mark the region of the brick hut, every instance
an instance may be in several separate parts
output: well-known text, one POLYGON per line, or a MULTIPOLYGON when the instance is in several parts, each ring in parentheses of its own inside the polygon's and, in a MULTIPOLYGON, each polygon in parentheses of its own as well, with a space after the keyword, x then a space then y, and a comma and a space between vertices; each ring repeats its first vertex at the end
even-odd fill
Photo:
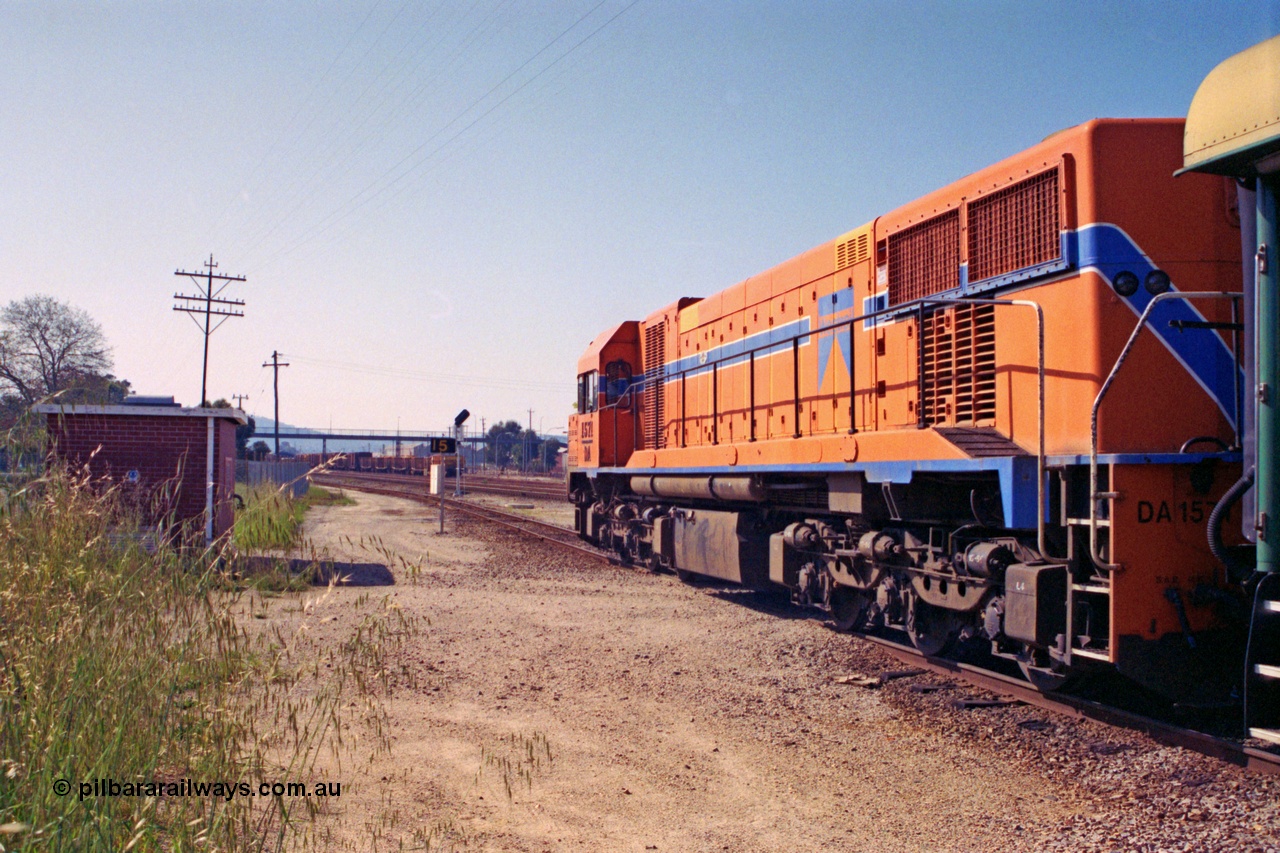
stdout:
POLYGON ((176 522, 192 533, 202 528, 206 544, 229 532, 234 520, 235 429, 248 421, 242 410, 222 408, 183 408, 170 397, 132 397, 117 405, 46 404, 33 407, 33 411, 46 415, 52 456, 73 466, 87 466, 92 479, 110 479, 138 492, 134 493, 148 505, 164 487, 171 497, 158 510, 163 514, 172 513, 176 522))

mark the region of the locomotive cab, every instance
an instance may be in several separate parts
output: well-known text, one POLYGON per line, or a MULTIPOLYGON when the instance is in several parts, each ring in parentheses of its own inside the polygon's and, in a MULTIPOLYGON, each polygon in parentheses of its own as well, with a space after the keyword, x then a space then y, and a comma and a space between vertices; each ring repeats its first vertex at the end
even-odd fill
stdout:
POLYGON ((639 362, 639 323, 628 320, 603 333, 593 341, 578 363, 576 413, 570 417, 567 474, 570 493, 589 470, 614 466, 625 466, 635 446, 636 425, 638 421, 639 385, 636 368, 639 362))

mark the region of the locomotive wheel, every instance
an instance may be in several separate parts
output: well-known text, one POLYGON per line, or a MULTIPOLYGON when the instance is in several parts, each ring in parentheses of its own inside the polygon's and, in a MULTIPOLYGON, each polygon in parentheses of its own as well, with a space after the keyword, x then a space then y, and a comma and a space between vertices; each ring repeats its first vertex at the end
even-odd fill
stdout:
POLYGON ((830 593, 830 610, 835 630, 839 632, 848 632, 860 627, 865 620, 870 603, 870 599, 864 592, 843 586, 835 586, 830 593))
POLYGON ((923 654, 930 657, 940 655, 949 649, 955 640, 958 628, 957 618, 951 611, 924 603, 915 596, 911 596, 906 624, 908 634, 914 646, 923 654))

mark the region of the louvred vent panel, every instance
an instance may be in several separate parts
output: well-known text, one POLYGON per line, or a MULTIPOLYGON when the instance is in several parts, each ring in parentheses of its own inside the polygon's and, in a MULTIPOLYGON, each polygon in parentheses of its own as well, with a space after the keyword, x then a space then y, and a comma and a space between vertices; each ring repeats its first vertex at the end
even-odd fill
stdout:
POLYGON ((889 305, 896 305, 959 287, 959 210, 953 210, 893 234, 888 237, 888 269, 889 305))
POLYGON ((665 447, 665 390, 663 378, 665 355, 665 321, 646 327, 644 334, 644 404, 642 422, 644 448, 659 449, 665 447))
POLYGON ((925 317, 924 344, 924 383, 921 404, 925 423, 929 425, 970 426, 985 426, 994 424, 996 398, 994 305, 961 307, 937 311, 925 317))
POLYGON ((1060 183, 1059 170, 1055 168, 1012 185, 968 204, 967 216, 969 281, 978 281, 1055 260, 1061 258, 1059 189, 1060 183))

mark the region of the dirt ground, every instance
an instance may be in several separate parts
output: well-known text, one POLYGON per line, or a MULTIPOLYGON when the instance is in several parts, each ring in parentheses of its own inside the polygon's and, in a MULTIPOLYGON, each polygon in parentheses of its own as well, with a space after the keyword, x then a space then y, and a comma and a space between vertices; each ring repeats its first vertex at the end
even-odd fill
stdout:
MULTIPOLYGON (((344 752, 327 758, 314 775, 344 783, 340 805, 329 818, 342 848, 533 851, 966 851, 1066 849, 1218 850, 1211 840, 1146 846, 1117 819, 1114 792, 1133 790, 1116 781, 1099 794, 1080 784, 1081 774, 1121 771, 1140 756, 1119 754, 1111 763, 1068 768, 1048 753, 1074 736, 1054 722, 952 723, 909 713, 892 692, 838 683, 837 676, 902 667, 873 646, 831 631, 819 620, 766 595, 716 586, 688 586, 670 577, 611 567, 452 516, 440 536, 436 512, 401 499, 353 493, 357 505, 314 509, 306 525, 310 544, 339 560, 389 565, 395 585, 305 592, 309 608, 269 607, 266 622, 291 631, 302 618, 316 636, 337 641, 353 629, 357 599, 384 596, 427 621, 397 662, 409 671, 385 697, 393 751, 368 763, 359 730, 346 733, 344 752), (1024 760, 1010 761, 1009 739, 1018 740, 1024 760)), ((1276 850, 1274 811, 1252 813, 1260 844, 1222 849, 1276 850)), ((1238 788, 1244 775, 1228 767, 1207 771, 1238 788)), ((1143 758, 1160 764, 1173 759, 1147 745, 1143 758)))

